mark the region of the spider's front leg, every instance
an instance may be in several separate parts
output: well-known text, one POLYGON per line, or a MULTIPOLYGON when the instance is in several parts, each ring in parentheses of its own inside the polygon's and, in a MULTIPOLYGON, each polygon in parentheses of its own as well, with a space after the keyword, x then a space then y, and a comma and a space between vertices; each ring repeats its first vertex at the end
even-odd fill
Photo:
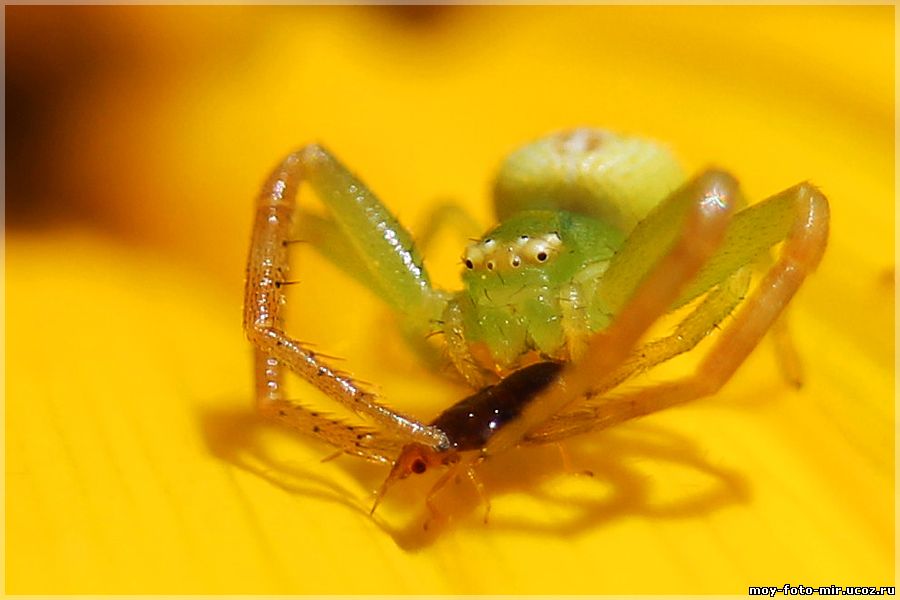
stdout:
POLYGON ((725 328, 694 374, 681 380, 657 386, 617 399, 610 411, 610 420, 620 421, 715 393, 726 383, 769 329, 773 326, 806 277, 819 263, 826 247, 829 221, 829 208, 826 198, 812 185, 804 183, 787 190, 748 210, 747 220, 763 224, 772 216, 789 230, 779 259, 766 274, 754 292, 742 305, 731 324, 725 328))
MULTIPOLYGON (((785 241, 780 256, 739 309, 733 320, 722 332, 693 375, 673 382, 654 386, 611 399, 600 398, 568 413, 559 414, 529 434, 529 442, 544 443, 593 429, 607 427, 626 420, 715 393, 727 382, 767 332, 776 325, 785 308, 806 277, 818 265, 827 243, 830 210, 826 198, 812 185, 803 183, 740 212, 733 220, 720 250, 682 294, 681 299, 689 298, 711 280, 720 277, 736 264, 745 263, 778 241, 785 241)), ((689 328, 702 329, 717 315, 711 311, 703 312, 702 307, 689 328)), ((678 344, 680 340, 670 339, 669 345, 678 344)))
POLYGON ((570 404, 584 398, 597 385, 603 386, 632 353, 637 343, 659 316, 668 312, 716 250, 724 237, 734 208, 739 201, 737 181, 726 173, 708 170, 681 187, 655 209, 635 230, 611 262, 603 281, 612 276, 616 285, 606 291, 603 301, 615 316, 609 327, 592 336, 581 359, 565 368, 555 382, 523 409, 519 419, 500 430, 488 443, 485 452, 492 455, 519 443, 531 432, 538 429, 570 404))
POLYGON ((245 332, 255 348, 256 390, 257 406, 262 414, 278 419, 297 429, 316 434, 346 451, 381 461, 385 460, 386 449, 396 445, 391 439, 404 443, 416 441, 435 448, 448 447, 448 440, 443 432, 384 406, 348 376, 334 369, 320 356, 285 333, 283 314, 284 295, 283 286, 289 269, 288 246, 293 237, 298 187, 306 180, 330 211, 345 238, 354 244, 353 251, 362 258, 369 274, 392 306, 401 308, 417 322, 424 323, 442 311, 443 299, 431 287, 426 273, 413 248, 410 235, 368 189, 321 147, 312 145, 289 155, 270 176, 259 195, 248 262, 244 314, 245 332), (284 399, 282 395, 282 367, 287 367, 351 410, 376 422, 386 433, 385 439, 379 439, 374 432, 357 431, 284 399))

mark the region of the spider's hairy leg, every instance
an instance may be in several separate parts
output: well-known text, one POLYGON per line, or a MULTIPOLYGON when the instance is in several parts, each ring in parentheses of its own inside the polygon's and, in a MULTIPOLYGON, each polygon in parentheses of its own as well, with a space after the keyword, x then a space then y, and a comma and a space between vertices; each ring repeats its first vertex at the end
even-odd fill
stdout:
MULTIPOLYGON (((288 156, 271 174, 258 197, 245 286, 244 329, 255 349, 257 405, 264 414, 271 414, 269 405, 282 401, 282 368, 287 367, 317 387, 329 397, 383 427, 390 436, 418 442, 434 447, 446 447, 448 442, 444 433, 385 406, 348 376, 335 370, 321 357, 285 333, 283 314, 284 295, 283 286, 289 267, 287 244, 292 238, 298 188, 303 181, 309 181, 341 226, 351 230, 360 230, 356 248, 370 256, 370 272, 379 281, 391 281, 392 303, 408 303, 409 312, 427 312, 435 309, 432 304, 442 305, 428 282, 427 277, 407 243, 409 236, 373 195, 319 146, 308 146, 288 156)), ((309 414, 295 410, 296 417, 299 427, 308 426, 309 414)))
POLYGON ((750 284, 751 270, 747 267, 740 269, 711 291, 696 308, 681 321, 670 335, 648 342, 639 347, 604 383, 603 389, 595 388, 591 390, 592 397, 615 387, 626 380, 692 349, 735 309, 743 299, 750 284))
POLYGON ((629 261, 628 267, 642 269, 641 276, 633 279, 632 291, 617 311, 609 326, 592 337, 581 361, 566 367, 556 381, 529 404, 522 412, 520 418, 501 429, 488 442, 485 453, 495 453, 519 443, 531 431, 539 427, 570 403, 583 397, 595 386, 602 385, 631 354, 637 343, 659 316, 668 311, 688 281, 692 279, 715 251, 724 237, 738 193, 737 182, 727 172, 707 171, 694 178, 659 205, 632 233, 611 263, 624 254, 629 261), (645 243, 648 230, 652 233, 650 248, 633 245, 645 243))
POLYGON ((645 343, 639 347, 601 383, 592 386, 587 395, 528 434, 523 442, 531 444, 553 443, 576 434, 588 431, 596 427, 593 416, 599 406, 609 401, 601 396, 625 381, 693 348, 734 311, 744 298, 750 283, 751 270, 748 266, 740 269, 715 288, 682 320, 678 323, 671 334, 645 343))
POLYGON ((308 146, 294 154, 299 160, 298 167, 322 201, 330 210, 336 224, 356 251, 362 262, 380 286, 385 300, 401 314, 418 317, 439 316, 444 304, 443 295, 432 288, 426 271, 409 233, 371 191, 323 148, 314 145, 308 146))
POLYGON ((817 266, 826 248, 829 225, 829 206, 826 198, 812 185, 803 183, 778 194, 744 212, 753 211, 747 218, 762 224, 780 219, 779 228, 787 232, 779 258, 740 308, 731 323, 723 331, 694 373, 686 378, 630 393, 592 406, 590 415, 577 412, 559 415, 544 427, 536 429, 533 436, 535 442, 550 441, 592 429, 602 428, 715 393, 726 383, 769 329, 776 323, 785 307, 805 279, 817 266))
MULTIPOLYGON (((390 464, 402 447, 403 442, 367 428, 347 424, 310 409, 295 402, 282 399, 269 398, 266 389, 257 394, 259 413, 265 417, 281 423, 290 428, 304 434, 316 436, 345 453, 357 456, 375 462, 390 464)), ((258 358, 270 364, 262 365, 264 369, 271 366, 273 359, 267 358, 260 353, 258 358)))
MULTIPOLYGON (((359 253, 354 246, 353 238, 345 233, 334 219, 321 216, 298 207, 296 213, 294 234, 297 242, 307 243, 314 248, 330 262, 380 297, 385 297, 390 293, 383 289, 378 279, 374 277, 367 266, 367 257, 359 253)), ((418 251, 426 253, 437 237, 445 230, 452 230, 455 235, 464 240, 469 239, 481 233, 482 229, 472 215, 459 205, 445 200, 428 211, 419 228, 415 246, 418 251)))

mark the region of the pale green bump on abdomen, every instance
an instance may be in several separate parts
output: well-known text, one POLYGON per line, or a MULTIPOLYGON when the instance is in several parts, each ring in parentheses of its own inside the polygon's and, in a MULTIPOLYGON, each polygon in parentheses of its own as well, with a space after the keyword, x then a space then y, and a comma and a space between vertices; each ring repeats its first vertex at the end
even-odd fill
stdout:
POLYGON ((632 136, 623 136, 603 130, 582 128, 556 134, 526 145, 510 154, 501 167, 494 185, 495 213, 501 221, 520 211, 542 209, 562 210, 593 216, 627 233, 655 206, 684 182, 685 175, 677 160, 667 147, 657 142, 632 136))

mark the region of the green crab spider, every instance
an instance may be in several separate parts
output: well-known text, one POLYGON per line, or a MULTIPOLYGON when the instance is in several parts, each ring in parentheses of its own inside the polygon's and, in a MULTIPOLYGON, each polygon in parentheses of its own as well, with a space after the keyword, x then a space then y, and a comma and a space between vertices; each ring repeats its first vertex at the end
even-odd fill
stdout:
POLYGON ((289 155, 268 178, 258 198, 247 270, 244 329, 255 350, 256 405, 260 413, 303 433, 316 435, 345 453, 392 466, 377 495, 372 512, 393 482, 432 468, 447 468, 425 499, 433 517, 439 514, 434 497, 449 480, 464 474, 479 492, 488 511, 490 505, 475 468, 484 460, 519 445, 552 443, 715 393, 727 382, 767 331, 774 332, 789 379, 799 381, 799 368, 784 329, 782 312, 806 277, 819 263, 828 239, 829 208, 826 198, 810 183, 801 183, 752 206, 746 206, 734 176, 711 168, 687 180, 667 148, 652 141, 586 128, 555 134, 522 147, 506 158, 495 181, 494 200, 499 224, 464 249, 463 289, 453 293, 433 287, 409 233, 367 187, 321 146, 311 144, 289 155), (404 320, 405 329, 420 341, 439 330, 449 360, 475 392, 428 423, 394 410, 307 346, 286 334, 283 323, 284 288, 290 267, 288 247, 299 228, 320 231, 320 248, 343 253, 342 265, 379 294, 404 320), (611 395, 621 383, 695 346, 732 313, 694 373, 676 381, 611 395), (335 401, 369 422, 369 426, 350 425, 283 397, 284 370, 293 371, 335 401), (641 343, 650 326, 662 316, 690 303, 686 316, 669 336, 641 343), (331 219, 316 218, 297 209, 295 196, 305 181, 330 211, 331 219), (748 293, 752 269, 765 265, 761 281, 748 293), (778 260, 771 260, 771 247, 782 242, 778 260))

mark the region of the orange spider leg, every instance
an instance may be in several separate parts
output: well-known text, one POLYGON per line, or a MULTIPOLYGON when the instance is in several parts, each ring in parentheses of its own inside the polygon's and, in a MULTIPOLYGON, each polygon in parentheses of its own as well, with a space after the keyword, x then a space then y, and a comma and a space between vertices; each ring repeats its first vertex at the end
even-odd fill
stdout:
MULTIPOLYGON (((403 442, 417 441, 432 447, 448 447, 445 433, 380 404, 372 393, 364 390, 350 377, 334 369, 320 356, 284 332, 282 309, 284 302, 283 286, 289 267, 287 246, 292 237, 297 190, 304 180, 309 180, 325 202, 331 206, 337 216, 348 220, 372 218, 384 228, 392 227, 397 231, 392 241, 408 235, 378 201, 333 158, 318 146, 309 146, 288 156, 270 176, 259 195, 248 263, 245 293, 244 328, 255 349, 256 389, 257 409, 264 415, 277 418, 298 430, 316 435, 341 448, 361 448, 374 442, 375 434, 345 426, 342 433, 340 424, 284 399, 282 391, 283 366, 287 367, 351 410, 376 422, 385 429, 389 438, 399 438, 403 442)), ((424 310, 435 300, 424 274, 412 258, 406 246, 382 242, 374 235, 366 241, 385 269, 406 269, 395 287, 398 302, 405 298, 424 310)), ((376 452, 353 451, 354 453, 383 462, 386 457, 376 452)))
POLYGON ((712 348, 693 374, 685 378, 634 392, 615 398, 599 399, 568 414, 560 414, 542 427, 536 428, 529 436, 529 441, 536 443, 548 442, 594 429, 602 428, 715 393, 726 383, 769 329, 774 325, 805 278, 818 264, 826 247, 829 221, 828 201, 816 188, 804 182, 767 200, 777 210, 779 204, 791 208, 793 222, 779 259, 740 308, 733 321, 723 330, 712 348))
POLYGON ((525 408, 518 420, 506 426, 491 438, 484 450, 485 454, 497 453, 517 444, 532 430, 537 428, 570 403, 586 396, 591 388, 601 384, 629 357, 638 341, 658 317, 668 311, 679 295, 719 246, 724 237, 738 192, 737 182, 727 172, 707 171, 696 177, 656 208, 653 218, 648 217, 631 236, 649 235, 664 244, 667 238, 672 242, 658 251, 663 254, 636 285, 636 289, 609 326, 592 337, 583 357, 578 363, 567 366, 556 381, 525 408))

